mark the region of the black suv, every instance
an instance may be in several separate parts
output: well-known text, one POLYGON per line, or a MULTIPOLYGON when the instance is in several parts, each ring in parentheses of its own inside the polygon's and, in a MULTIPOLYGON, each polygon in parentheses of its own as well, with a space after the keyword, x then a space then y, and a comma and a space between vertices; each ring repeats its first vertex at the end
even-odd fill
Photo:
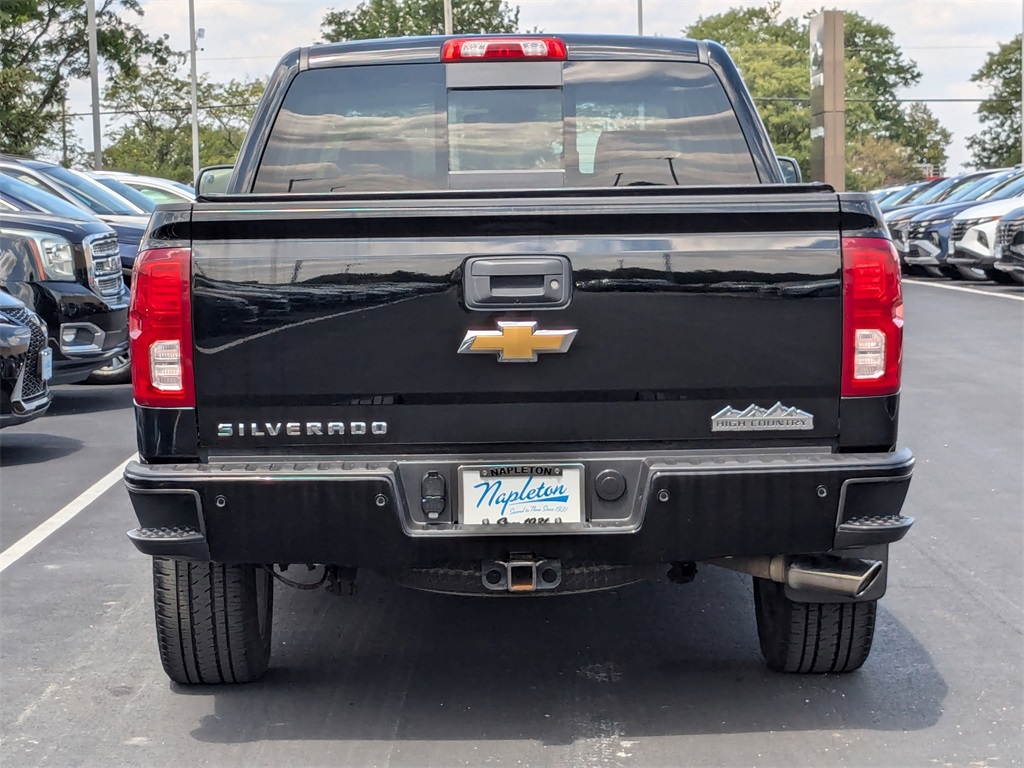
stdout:
POLYGON ((71 383, 84 380, 94 371, 127 353, 127 315, 129 295, 122 277, 116 234, 102 222, 64 219, 51 216, 26 213, 0 213, 0 287, 22 301, 45 321, 49 329, 48 345, 53 351, 53 383, 71 383))
POLYGON ((47 345, 47 328, 38 315, 27 309, 23 303, 0 290, 0 428, 27 422, 44 414, 53 399, 47 383, 52 375, 52 352, 47 345))

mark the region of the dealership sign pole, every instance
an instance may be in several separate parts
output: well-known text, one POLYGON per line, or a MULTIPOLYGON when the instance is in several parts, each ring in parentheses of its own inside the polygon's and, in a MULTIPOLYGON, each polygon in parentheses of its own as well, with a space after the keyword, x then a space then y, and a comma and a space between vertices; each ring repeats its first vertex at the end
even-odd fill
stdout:
POLYGON ((810 23, 811 136, 811 179, 829 184, 837 191, 845 191, 845 122, 844 21, 843 13, 838 11, 825 11, 813 17, 810 23))

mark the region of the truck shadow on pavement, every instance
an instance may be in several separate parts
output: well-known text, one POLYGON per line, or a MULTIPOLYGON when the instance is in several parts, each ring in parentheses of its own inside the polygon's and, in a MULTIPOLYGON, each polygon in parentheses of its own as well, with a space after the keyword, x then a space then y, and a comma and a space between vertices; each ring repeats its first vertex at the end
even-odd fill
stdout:
POLYGON ((69 414, 94 413, 131 408, 133 395, 131 385, 65 385, 54 389, 54 399, 44 418, 69 414))
MULTIPOLYGON (((34 432, 5 430, 0 437, 0 467, 10 467, 37 464, 70 456, 85 447, 82 441, 68 437, 34 432)), ((42 425, 35 421, 28 429, 34 429, 42 425)))
POLYGON ((846 675, 810 677, 775 674, 762 665, 758 652, 749 579, 708 567, 686 588, 663 582, 592 595, 520 599, 457 598, 406 591, 372 576, 362 579, 355 598, 338 598, 322 593, 278 592, 272 668, 263 680, 247 686, 197 689, 176 688, 180 693, 214 696, 214 715, 203 717, 192 735, 202 742, 233 743, 266 740, 529 740, 565 746, 581 739, 616 739, 668 735, 859 729, 898 731, 923 729, 937 723, 948 688, 925 649, 894 616, 881 609, 875 649, 862 671, 846 675))

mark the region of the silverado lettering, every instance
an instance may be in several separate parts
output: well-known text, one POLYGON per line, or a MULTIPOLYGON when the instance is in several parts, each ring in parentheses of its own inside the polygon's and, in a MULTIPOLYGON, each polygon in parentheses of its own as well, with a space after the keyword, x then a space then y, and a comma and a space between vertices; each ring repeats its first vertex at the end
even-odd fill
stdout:
MULTIPOLYGON (((348 422, 333 421, 327 422, 305 422, 221 423, 217 424, 216 437, 223 438, 253 436, 261 437, 266 436, 276 437, 280 435, 283 427, 285 436, 333 436, 346 434, 355 435, 367 435, 367 422, 348 422)), ((387 422, 376 421, 369 424, 369 433, 375 435, 386 435, 388 430, 387 422)))
POLYGON ((862 666, 871 647, 877 603, 886 590, 890 548, 914 523, 900 512, 914 470, 911 451, 897 446, 904 319, 899 264, 874 198, 817 184, 787 183, 749 94, 728 54, 715 42, 652 38, 526 35, 358 40, 291 51, 273 72, 223 193, 210 192, 220 170, 199 175, 197 201, 158 207, 135 265, 130 323, 139 456, 124 473, 139 524, 128 536, 153 562, 159 649, 166 674, 183 684, 249 681, 269 666, 274 587, 290 565, 315 567, 333 588, 366 568, 410 586, 469 595, 567 594, 617 587, 660 575, 684 584, 707 566, 750 574, 761 650, 770 668, 792 672, 846 672, 862 666))

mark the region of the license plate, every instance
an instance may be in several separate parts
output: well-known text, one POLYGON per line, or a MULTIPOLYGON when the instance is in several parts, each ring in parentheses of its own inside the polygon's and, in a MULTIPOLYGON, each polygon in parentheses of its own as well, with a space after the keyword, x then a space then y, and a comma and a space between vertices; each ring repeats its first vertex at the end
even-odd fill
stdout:
POLYGON ((465 525, 497 525, 523 524, 540 526, 583 523, 583 467, 579 465, 558 466, 505 465, 460 468, 460 522, 465 525))
POLYGON ((52 350, 48 348, 43 350, 39 354, 38 366, 40 378, 44 381, 49 381, 52 377, 52 350))

